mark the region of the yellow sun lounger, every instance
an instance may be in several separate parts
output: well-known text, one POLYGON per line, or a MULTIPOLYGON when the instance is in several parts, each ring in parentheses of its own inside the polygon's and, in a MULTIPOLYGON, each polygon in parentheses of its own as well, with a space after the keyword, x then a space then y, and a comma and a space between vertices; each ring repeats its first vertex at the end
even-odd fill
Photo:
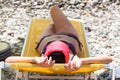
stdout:
MULTIPOLYGON (((93 72, 102 68, 104 68, 104 64, 97 64, 83 65, 79 70, 75 71, 69 72, 65 70, 63 65, 65 64, 56 64, 52 67, 48 68, 41 67, 36 64, 26 63, 8 63, 10 67, 14 68, 16 70, 26 72, 37 72, 43 74, 52 75, 59 74, 59 75, 63 74, 63 75, 67 74, 67 75, 83 73, 89 73, 93 72)), ((25 43, 22 53, 21 57, 22 56, 25 57, 27 56, 32 57, 30 56, 34 57, 39 56, 39 52, 38 54, 35 49, 36 45, 36 41, 37 43, 41 34, 44 30, 49 24, 52 21, 49 19, 32 19, 30 25, 29 32, 27 37, 25 43)), ((80 52, 78 56, 81 57, 90 57, 90 55, 88 47, 86 38, 84 28, 82 24, 82 21, 77 19, 70 19, 71 23, 72 23, 76 30, 79 34, 80 39, 83 45, 82 51, 80 52)), ((56 76, 53 76, 58 79, 60 79, 56 76)), ((68 77, 71 79, 74 77, 68 77)), ((51 79, 50 76, 49 79, 51 79)), ((19 77, 18 75, 17 77, 19 77)), ((43 78, 42 76, 41 78, 43 78)), ((46 78, 45 76, 44 78, 46 78)), ((77 78, 76 76, 75 78, 77 78)), ((15 79, 17 80, 17 78, 15 79)), ((60 78, 61 80, 61 77, 60 78)))

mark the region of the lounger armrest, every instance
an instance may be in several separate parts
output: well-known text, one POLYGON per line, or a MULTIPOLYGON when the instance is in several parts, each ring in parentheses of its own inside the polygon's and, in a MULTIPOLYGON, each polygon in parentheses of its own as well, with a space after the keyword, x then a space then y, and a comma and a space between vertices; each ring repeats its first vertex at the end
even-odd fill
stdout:
POLYGON ((39 72, 47 74, 56 74, 54 73, 59 74, 66 74, 67 72, 67 74, 82 73, 87 72, 91 72, 104 68, 104 64, 96 64, 82 65, 82 67, 78 70, 69 72, 68 73, 64 67, 64 64, 56 64, 52 67, 47 68, 45 67, 40 67, 40 66, 36 64, 26 63, 6 63, 10 65, 10 67, 11 67, 18 70, 23 70, 33 72, 39 72))

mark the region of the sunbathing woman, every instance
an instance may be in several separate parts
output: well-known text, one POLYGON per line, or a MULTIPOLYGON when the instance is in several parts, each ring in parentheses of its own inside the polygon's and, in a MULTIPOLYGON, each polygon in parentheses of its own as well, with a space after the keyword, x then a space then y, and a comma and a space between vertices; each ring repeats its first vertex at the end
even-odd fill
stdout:
POLYGON ((50 67, 54 65, 56 63, 65 63, 65 67, 68 71, 77 70, 82 66, 80 65, 86 64, 97 63, 101 63, 106 64, 111 62, 112 61, 112 57, 108 56, 89 57, 87 58, 79 58, 77 55, 81 49, 82 48, 82 44, 79 39, 78 35, 72 24, 70 22, 61 11, 58 6, 52 6, 50 10, 50 12, 52 20, 51 24, 48 26, 42 34, 40 38, 39 42, 36 48, 36 49, 41 55, 41 57, 8 57, 6 60, 6 62, 28 62, 35 63, 41 66, 42 67, 50 67))

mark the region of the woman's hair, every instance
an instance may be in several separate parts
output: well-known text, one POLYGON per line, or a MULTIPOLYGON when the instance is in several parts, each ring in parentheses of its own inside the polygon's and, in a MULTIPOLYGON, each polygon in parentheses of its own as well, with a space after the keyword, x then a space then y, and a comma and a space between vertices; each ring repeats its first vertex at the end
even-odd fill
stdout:
POLYGON ((63 53, 61 52, 52 52, 48 57, 48 59, 51 55, 53 61, 54 59, 55 61, 55 63, 65 63, 65 57, 63 53))

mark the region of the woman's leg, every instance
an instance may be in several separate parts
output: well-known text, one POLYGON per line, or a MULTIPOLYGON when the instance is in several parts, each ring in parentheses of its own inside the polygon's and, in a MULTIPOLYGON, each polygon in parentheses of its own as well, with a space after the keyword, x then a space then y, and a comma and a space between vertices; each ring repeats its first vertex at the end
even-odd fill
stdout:
POLYGON ((53 23, 51 22, 48 26, 42 33, 40 36, 38 43, 36 47, 37 51, 40 53, 41 53, 41 49, 43 48, 40 47, 41 41, 44 37, 52 34, 55 34, 55 29, 53 28, 55 28, 53 23))
POLYGON ((70 22, 65 16, 59 8, 60 7, 54 6, 52 6, 50 12, 53 22, 55 25, 55 29, 56 33, 61 33, 61 32, 74 34, 74 35, 78 36, 77 32, 76 31, 70 22))
POLYGON ((43 32, 40 37, 40 39, 45 36, 52 34, 55 34, 55 25, 51 22, 48 26, 43 32))

